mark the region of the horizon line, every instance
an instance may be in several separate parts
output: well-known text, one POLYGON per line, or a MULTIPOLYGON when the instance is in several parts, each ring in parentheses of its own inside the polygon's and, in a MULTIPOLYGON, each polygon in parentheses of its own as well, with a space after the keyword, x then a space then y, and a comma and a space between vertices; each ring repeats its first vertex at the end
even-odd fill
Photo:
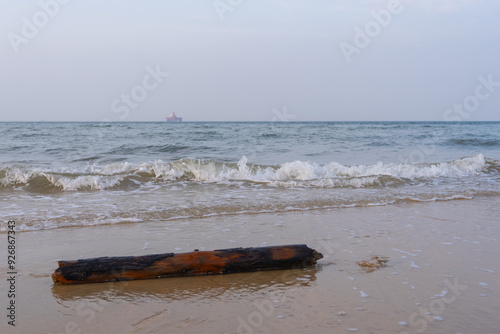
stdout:
POLYGON ((160 121, 85 121, 48 121, 44 120, 32 121, 4 121, 0 120, 0 123, 107 123, 105 124, 114 123, 164 123, 168 124, 191 123, 326 123, 330 122, 345 123, 363 122, 370 123, 384 122, 415 123, 468 123, 491 122, 500 122, 500 120, 465 120, 455 121, 433 120, 323 120, 313 121, 315 120, 307 121, 282 121, 278 120, 274 121, 209 121, 206 120, 194 121, 169 122, 164 120, 160 121))

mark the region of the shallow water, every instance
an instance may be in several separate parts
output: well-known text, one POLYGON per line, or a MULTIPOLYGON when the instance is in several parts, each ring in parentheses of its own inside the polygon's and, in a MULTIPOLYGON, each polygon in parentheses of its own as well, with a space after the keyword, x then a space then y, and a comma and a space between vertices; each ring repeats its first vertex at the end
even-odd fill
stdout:
POLYGON ((17 220, 19 231, 50 229, 72 226, 93 226, 107 224, 138 223, 224 215, 382 205, 406 202, 419 202, 473 198, 479 196, 498 196, 500 192, 500 122, 455 123, 433 122, 331 122, 309 123, 281 122, 253 123, 97 123, 0 123, 2 138, 0 145, 0 208, 6 219, 0 223, 0 232, 5 232, 7 219, 17 220))

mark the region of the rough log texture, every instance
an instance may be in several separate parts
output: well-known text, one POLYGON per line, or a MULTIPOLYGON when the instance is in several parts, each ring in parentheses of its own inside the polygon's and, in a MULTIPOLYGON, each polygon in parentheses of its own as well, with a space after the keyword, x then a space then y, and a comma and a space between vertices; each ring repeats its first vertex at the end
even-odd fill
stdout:
POLYGON ((114 257, 105 257, 86 259, 81 259, 73 261, 58 261, 59 267, 52 276, 54 283, 68 284, 81 283, 91 283, 130 280, 183 276, 189 276, 211 274, 221 274, 252 271, 306 267, 314 265, 323 255, 305 245, 285 245, 254 248, 237 248, 208 251, 199 251, 177 254, 171 253, 140 256, 114 257))

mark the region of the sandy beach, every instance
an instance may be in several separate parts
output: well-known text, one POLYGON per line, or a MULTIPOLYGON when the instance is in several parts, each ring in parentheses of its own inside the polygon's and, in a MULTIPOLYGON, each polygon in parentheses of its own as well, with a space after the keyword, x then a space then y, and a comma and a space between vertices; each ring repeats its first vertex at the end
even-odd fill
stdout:
MULTIPOLYGON (((350 332, 371 333, 496 333, 500 308, 499 268, 498 264, 500 229, 498 218, 500 214, 498 197, 484 197, 475 199, 422 203, 406 203, 395 205, 267 214, 239 215, 156 223, 105 225, 92 228, 67 228, 19 233, 17 237, 18 266, 16 327, 8 326, 5 320, 1 323, 2 333, 302 333, 339 333, 350 332), (56 259, 65 259, 191 251, 196 248, 209 250, 230 247, 290 244, 303 243, 323 253, 325 257, 313 268, 224 275, 65 286, 51 284, 51 275, 57 266, 56 259), (389 257, 388 266, 367 273, 356 262, 369 259, 373 256, 389 257)), ((2 286, 7 281, 6 269, 2 268, 2 286)), ((3 305, 8 302, 4 294, 3 305)))

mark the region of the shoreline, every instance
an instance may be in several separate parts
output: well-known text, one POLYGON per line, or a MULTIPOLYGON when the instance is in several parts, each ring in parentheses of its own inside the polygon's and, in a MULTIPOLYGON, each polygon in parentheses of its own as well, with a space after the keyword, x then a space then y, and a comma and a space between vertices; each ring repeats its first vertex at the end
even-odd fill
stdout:
MULTIPOLYGON (((497 283, 500 229, 497 219, 500 215, 500 199, 496 197, 483 197, 470 200, 398 204, 382 206, 228 216, 134 224, 107 225, 26 232, 18 234, 17 320, 15 329, 3 322, 7 333, 146 333, 279 333, 283 332, 322 333, 358 331, 364 333, 429 333, 492 332, 496 330, 500 291, 497 283), (313 268, 208 276, 174 278, 65 286, 53 285, 50 276, 57 266, 56 259, 70 260, 104 256, 121 256, 214 249, 304 243, 326 256, 313 268), (368 273, 356 264, 373 256, 389 256, 388 266, 368 273)), ((7 278, 6 270, 2 270, 0 278, 4 283, 7 278)), ((8 301, 4 295, 2 305, 8 301)))

